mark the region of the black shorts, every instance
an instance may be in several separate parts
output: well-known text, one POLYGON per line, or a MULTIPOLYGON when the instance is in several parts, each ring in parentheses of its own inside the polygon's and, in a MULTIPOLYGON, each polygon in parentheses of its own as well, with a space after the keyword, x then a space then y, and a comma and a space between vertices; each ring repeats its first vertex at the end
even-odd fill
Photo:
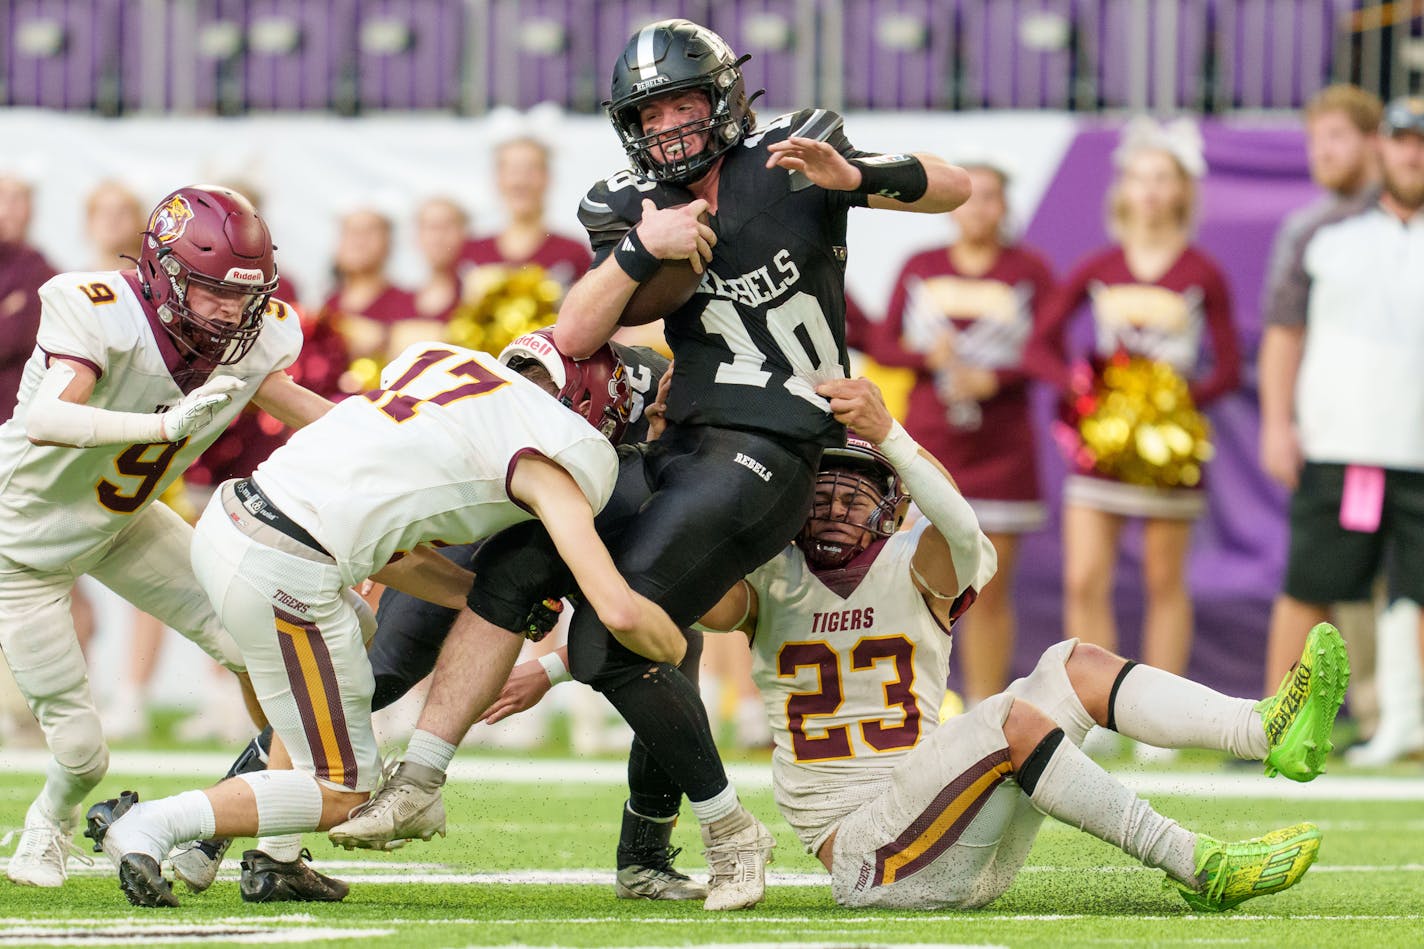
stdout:
MULTIPOLYGON (((378 627, 367 652, 376 679, 371 710, 376 711, 390 705, 431 672, 458 612, 388 587, 382 595, 377 613, 378 627)), ((470 569, 479 545, 472 544, 440 548, 440 553, 460 567, 470 569)))
MULTIPOLYGON (((687 627, 699 619, 737 581, 776 555, 797 535, 809 513, 821 449, 813 445, 786 443, 759 433, 702 426, 670 426, 660 440, 631 451, 620 451, 620 471, 613 497, 597 519, 597 526, 618 568, 633 589, 663 607, 677 625, 687 627)), ((571 671, 575 677, 596 687, 614 687, 637 673, 647 661, 623 647, 605 629, 592 609, 575 612, 569 634, 571 671)))
POLYGON ((1302 602, 1325 605, 1336 602, 1371 599, 1374 581, 1382 566, 1388 564, 1390 596, 1407 597, 1424 603, 1424 472, 1387 469, 1379 529, 1371 534, 1341 527, 1340 514, 1347 465, 1326 463, 1307 463, 1302 469, 1299 484, 1289 503, 1290 539, 1284 593, 1302 602))

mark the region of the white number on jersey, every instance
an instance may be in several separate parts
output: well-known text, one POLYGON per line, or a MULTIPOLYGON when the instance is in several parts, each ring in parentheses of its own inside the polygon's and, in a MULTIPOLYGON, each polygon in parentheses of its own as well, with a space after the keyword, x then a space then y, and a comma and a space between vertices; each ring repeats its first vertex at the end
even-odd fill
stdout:
MULTIPOLYGON (((783 303, 765 312, 768 328, 780 352, 793 371, 783 386, 792 394, 802 398, 824 411, 826 402, 814 393, 815 384, 842 377, 838 346, 818 302, 812 295, 798 291, 783 303)), ((722 337, 733 355, 732 362, 719 364, 715 382, 766 388, 772 374, 764 370, 765 356, 755 345, 739 312, 730 302, 720 298, 712 300, 704 309, 701 316, 704 332, 722 337)))

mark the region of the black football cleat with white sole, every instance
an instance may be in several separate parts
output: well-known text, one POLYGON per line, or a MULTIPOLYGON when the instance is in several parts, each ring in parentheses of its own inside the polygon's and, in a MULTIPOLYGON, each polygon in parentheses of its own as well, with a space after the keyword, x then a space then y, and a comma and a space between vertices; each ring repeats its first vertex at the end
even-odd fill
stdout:
POLYGON ((140 800, 136 792, 125 790, 117 798, 104 800, 90 807, 86 814, 86 828, 83 836, 92 840, 94 853, 104 852, 103 841, 110 826, 120 818, 140 800))
POLYGON ((170 885, 164 878, 158 861, 144 853, 115 854, 103 846, 109 829, 139 801, 138 793, 124 790, 118 797, 96 803, 87 811, 85 836, 94 842, 94 851, 107 853, 117 863, 120 887, 131 904, 143 907, 177 907, 179 902, 170 885))
POLYGON ((306 861, 311 859, 310 851, 304 849, 296 860, 286 862, 275 860, 263 851, 254 849, 243 852, 241 863, 240 891, 243 901, 253 903, 278 902, 340 902, 350 892, 348 883, 317 873, 306 861))

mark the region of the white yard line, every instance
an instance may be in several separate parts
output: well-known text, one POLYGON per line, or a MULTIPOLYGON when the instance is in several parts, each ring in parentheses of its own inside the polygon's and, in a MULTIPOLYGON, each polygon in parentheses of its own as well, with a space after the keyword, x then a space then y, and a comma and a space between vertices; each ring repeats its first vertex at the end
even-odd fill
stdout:
MULTIPOLYGON (((1116 776, 1135 791, 1150 795, 1214 796, 1241 798, 1395 801, 1424 801, 1424 778, 1328 775, 1305 785, 1254 773, 1224 772, 1142 772, 1133 770, 1116 772, 1116 776)), ((626 762, 609 760, 487 758, 457 757, 449 772, 452 783, 569 783, 621 787, 626 781, 626 762)), ((200 778, 209 782, 224 773, 234 756, 220 753, 117 751, 111 754, 109 774, 200 778)), ((0 757, 0 773, 41 775, 50 757, 46 751, 30 749, 8 749, 0 757)), ((733 784, 746 789, 767 789, 771 783, 770 763, 761 764, 733 763, 726 768, 733 784)))
MULTIPOLYGON (((392 884, 409 883, 468 885, 613 886, 614 871, 601 869, 522 870, 465 872, 443 864, 348 860, 317 860, 314 865, 323 872, 341 877, 351 882, 367 884, 392 884)), ((1366 865, 1317 865, 1311 868, 1311 873, 1387 874, 1424 872, 1424 864, 1366 865)), ((1160 873, 1161 871, 1142 866, 1096 867, 1031 865, 1022 869, 1025 873, 1110 874, 1160 873)), ((821 887, 829 884, 829 875, 819 871, 799 872, 770 871, 766 876, 769 886, 791 888, 821 887)), ((114 874, 106 860, 101 859, 92 866, 71 865, 69 875, 73 877, 105 877, 114 874)), ((236 880, 239 869, 238 861, 224 860, 221 879, 236 880)), ((8 865, 8 858, 0 858, 0 871, 8 865)), ((706 874, 695 871, 691 875, 701 880, 706 874)))

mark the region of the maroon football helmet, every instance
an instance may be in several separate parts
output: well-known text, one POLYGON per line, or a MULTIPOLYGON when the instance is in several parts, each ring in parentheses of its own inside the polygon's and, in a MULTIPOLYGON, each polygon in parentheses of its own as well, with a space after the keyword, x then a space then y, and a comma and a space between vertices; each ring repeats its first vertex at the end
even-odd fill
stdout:
POLYGON ((894 467, 876 446, 852 432, 847 432, 847 446, 825 449, 820 465, 812 511, 796 540, 812 568, 817 570, 842 568, 872 543, 874 538, 888 538, 897 531, 907 510, 909 498, 902 490, 900 478, 894 467))
POLYGON ((631 391, 627 381, 625 365, 607 342, 588 358, 576 360, 563 354, 555 345, 552 328, 544 328, 515 338, 498 356, 499 362, 517 371, 527 362, 533 361, 545 369, 558 389, 556 397, 562 404, 581 414, 612 443, 618 443, 628 424, 631 411, 631 391), (579 409, 586 400, 586 409, 579 409))
POLYGON ((180 350, 226 365, 239 361, 250 351, 260 334, 264 310, 277 283, 273 241, 264 221, 244 196, 220 186, 197 185, 181 188, 164 198, 151 213, 138 260, 139 277, 147 299, 155 306, 160 319, 180 350), (241 320, 234 324, 196 313, 189 305, 188 291, 194 284, 223 295, 242 295, 241 320))

